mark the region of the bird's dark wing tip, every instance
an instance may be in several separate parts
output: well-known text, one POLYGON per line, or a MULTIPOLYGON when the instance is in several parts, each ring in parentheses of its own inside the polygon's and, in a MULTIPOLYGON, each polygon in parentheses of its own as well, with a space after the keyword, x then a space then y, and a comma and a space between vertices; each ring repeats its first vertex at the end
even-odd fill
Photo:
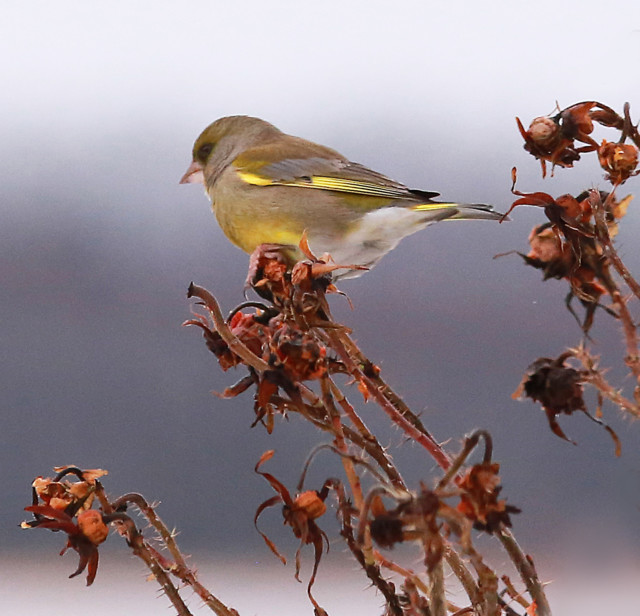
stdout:
POLYGON ((416 189, 411 189, 410 192, 413 195, 422 200, 429 200, 440 196, 440 193, 436 192, 420 190, 416 189))

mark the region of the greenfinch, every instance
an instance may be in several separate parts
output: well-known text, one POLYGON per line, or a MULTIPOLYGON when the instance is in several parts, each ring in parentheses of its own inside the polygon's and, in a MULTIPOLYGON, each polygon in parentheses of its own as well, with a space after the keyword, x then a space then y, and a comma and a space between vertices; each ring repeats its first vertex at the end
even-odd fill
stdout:
MULTIPOLYGON (((250 116, 231 116, 219 119, 207 127, 196 140, 192 152, 192 162, 179 183, 203 183, 220 226, 230 241, 248 253, 265 244, 282 246, 282 251, 292 263, 303 257, 298 244, 305 233, 311 250, 316 255, 329 253, 335 263, 371 268, 403 238, 437 221, 455 219, 481 219, 498 220, 503 217, 488 205, 476 204, 442 203, 433 200, 439 193, 411 189, 343 156, 330 148, 284 133, 268 122, 250 116)), ((341 269, 334 273, 334 278, 356 277, 363 270, 341 269)))

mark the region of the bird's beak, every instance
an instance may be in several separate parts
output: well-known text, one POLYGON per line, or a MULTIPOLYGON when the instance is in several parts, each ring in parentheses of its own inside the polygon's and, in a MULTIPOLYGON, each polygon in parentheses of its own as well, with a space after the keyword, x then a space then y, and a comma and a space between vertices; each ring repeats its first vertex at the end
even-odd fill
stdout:
POLYGON ((179 183, 181 184, 192 183, 197 183, 204 184, 204 178, 203 167, 201 163, 197 161, 193 161, 181 179, 179 183))

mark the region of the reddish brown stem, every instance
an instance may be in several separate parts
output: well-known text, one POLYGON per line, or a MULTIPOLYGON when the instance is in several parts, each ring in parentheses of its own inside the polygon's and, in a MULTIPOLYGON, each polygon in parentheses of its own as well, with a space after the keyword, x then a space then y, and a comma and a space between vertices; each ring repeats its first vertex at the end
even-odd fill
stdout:
POLYGON ((447 470, 451 464, 450 458, 401 399, 392 391, 379 375, 371 376, 366 374, 361 367, 373 365, 362 354, 344 331, 336 330, 326 330, 327 335, 331 341, 333 347, 347 366, 349 372, 358 378, 366 387, 368 392, 377 402, 393 422, 401 428, 407 436, 425 448, 443 470, 447 470))

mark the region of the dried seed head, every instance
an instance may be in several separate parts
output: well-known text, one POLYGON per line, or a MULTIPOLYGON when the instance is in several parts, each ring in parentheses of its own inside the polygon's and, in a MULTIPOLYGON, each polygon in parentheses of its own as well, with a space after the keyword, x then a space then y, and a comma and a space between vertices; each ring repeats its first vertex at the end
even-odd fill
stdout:
POLYGON ((601 167, 607 172, 607 178, 614 184, 622 183, 632 175, 636 174, 636 169, 638 162, 638 150, 635 145, 610 142, 604 140, 598 149, 599 160, 601 167))
POLYGON ((101 513, 94 509, 89 509, 91 510, 84 511, 77 516, 77 523, 80 530, 85 537, 94 545, 98 545, 106 540, 109 531, 107 526, 103 521, 101 513))
POLYGON ((391 548, 396 544, 404 541, 403 521, 395 515, 383 514, 375 517, 370 523, 370 531, 372 539, 381 547, 386 548, 391 548))
POLYGON ((295 499, 294 504, 297 511, 303 511, 308 519, 316 519, 322 516, 326 511, 326 506, 325 504, 316 491, 311 490, 302 493, 295 499))
POLYGON ((560 127, 552 118, 544 117, 538 117, 533 120, 527 132, 533 141, 538 145, 548 146, 556 140, 560 133, 560 127))
POLYGON ((523 382, 525 395, 535 401, 539 401, 544 407, 556 414, 563 413, 569 414, 577 410, 585 411, 586 407, 582 397, 583 393, 582 383, 583 375, 577 370, 564 364, 564 359, 561 355, 560 359, 539 358, 528 367, 527 373, 523 382))

